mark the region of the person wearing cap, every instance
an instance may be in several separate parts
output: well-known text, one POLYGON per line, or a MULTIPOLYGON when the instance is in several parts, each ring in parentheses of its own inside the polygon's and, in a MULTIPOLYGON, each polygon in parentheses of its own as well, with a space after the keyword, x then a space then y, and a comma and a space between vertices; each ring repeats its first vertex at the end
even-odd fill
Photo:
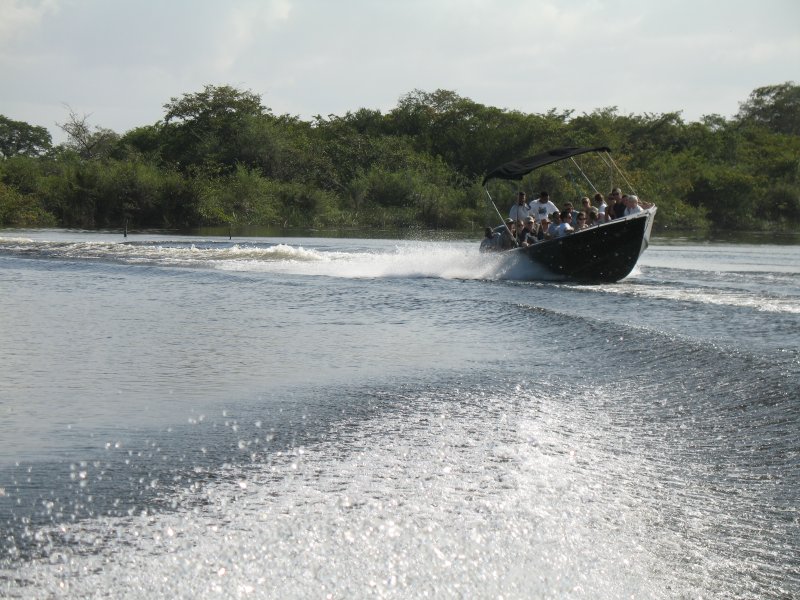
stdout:
POLYGON ((542 218, 552 214, 554 212, 558 212, 558 209, 554 203, 550 201, 549 194, 547 191, 542 191, 539 196, 539 200, 531 205, 531 216, 533 216, 537 223, 541 222, 542 218))
POLYGON ((525 247, 533 244, 537 241, 535 225, 535 219, 530 216, 526 218, 524 225, 518 234, 518 240, 521 246, 525 247))
POLYGON ((519 191, 517 197, 517 202, 510 208, 509 218, 515 221, 524 221, 529 215, 530 208, 527 202, 525 191, 519 191))

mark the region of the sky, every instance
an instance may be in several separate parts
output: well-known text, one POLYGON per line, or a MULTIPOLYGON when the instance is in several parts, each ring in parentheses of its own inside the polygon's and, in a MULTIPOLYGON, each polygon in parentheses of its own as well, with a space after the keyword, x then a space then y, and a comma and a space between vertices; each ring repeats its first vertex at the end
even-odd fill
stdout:
POLYGON ((615 106, 619 114, 656 114, 680 111, 685 122, 716 113, 730 119, 755 88, 792 81, 800 83, 800 3, 795 0, 68 0, 0 0, 0 115, 48 128, 57 144, 66 138, 56 123, 64 123, 72 110, 93 125, 121 133, 160 120, 169 99, 200 91, 206 85, 229 85, 256 93, 274 114, 290 114, 309 121, 316 115, 341 115, 364 107, 389 112, 409 91, 446 89, 484 105, 530 113, 572 110, 577 115, 615 106))

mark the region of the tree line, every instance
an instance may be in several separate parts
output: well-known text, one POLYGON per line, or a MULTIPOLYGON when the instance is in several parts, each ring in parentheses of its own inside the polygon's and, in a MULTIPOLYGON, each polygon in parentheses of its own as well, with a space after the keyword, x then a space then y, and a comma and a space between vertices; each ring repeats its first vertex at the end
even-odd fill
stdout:
POLYGON ((608 146, 626 181, 609 172, 607 165, 585 156, 577 166, 565 162, 537 171, 518 182, 492 182, 491 194, 504 214, 519 188, 532 195, 545 188, 558 203, 594 193, 586 177, 605 193, 617 185, 627 190, 632 184, 640 196, 659 205, 656 223, 658 229, 794 230, 800 210, 800 86, 790 82, 755 89, 731 119, 709 114, 697 122, 684 122, 680 112, 623 116, 614 106, 579 115, 570 110, 533 114, 483 105, 447 90, 409 92, 388 113, 364 108, 341 115, 316 116, 309 121, 285 114, 276 116, 255 93, 229 86, 206 86, 203 90, 169 99, 161 120, 120 134, 90 123, 87 116, 70 111, 61 127, 68 141, 55 147, 47 129, 0 115, 0 225, 15 227, 56 226, 74 228, 156 228, 179 229, 219 225, 265 225, 286 228, 480 228, 498 221, 480 184, 484 173, 504 162, 561 146, 608 146))

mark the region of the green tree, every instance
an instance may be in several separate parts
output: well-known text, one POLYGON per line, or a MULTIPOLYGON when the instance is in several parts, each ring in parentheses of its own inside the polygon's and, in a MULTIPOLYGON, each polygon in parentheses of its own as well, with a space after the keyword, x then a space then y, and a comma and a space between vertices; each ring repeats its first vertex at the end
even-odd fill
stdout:
POLYGON ((39 193, 47 210, 56 216, 61 226, 68 227, 91 228, 96 227, 95 210, 98 199, 97 185, 103 166, 100 161, 83 160, 75 151, 68 150, 59 154, 51 171, 39 180, 38 187, 39 193))
POLYGON ((800 87, 792 82, 787 82, 782 84, 760 87, 753 91, 745 102, 741 103, 737 118, 740 123, 758 125, 766 128, 773 132, 792 135, 800 135, 800 87))
POLYGON ((44 171, 49 167, 50 162, 20 154, 0 161, 0 180, 9 185, 18 191, 23 194, 35 194, 38 188, 38 184, 44 171))
POLYGON ((257 154, 259 150, 251 148, 253 140, 263 139, 253 133, 253 129, 258 127, 259 120, 268 116, 271 112, 261 104, 260 96, 250 91, 242 91, 230 86, 220 86, 206 85, 202 91, 173 98, 164 107, 166 111, 161 131, 163 156, 168 161, 179 165, 184 169, 191 165, 218 164, 231 171, 235 169, 236 163, 243 162, 242 147, 245 153, 257 154))
POLYGON ((761 199, 758 183, 752 174, 743 171, 735 166, 721 165, 706 169, 692 182, 692 188, 687 195, 687 201, 689 205, 703 208, 708 211, 708 219, 715 226, 719 228, 741 229, 752 218, 761 216, 754 213, 753 206, 758 206, 761 199))
POLYGON ((157 124, 145 126, 137 127, 125 133, 120 139, 119 144, 121 151, 121 156, 133 159, 135 155, 146 157, 151 160, 157 161, 161 161, 161 147, 163 143, 163 124, 157 124))
POLYGON ((0 182, 0 226, 19 227, 36 227, 53 226, 57 224, 56 218, 45 210, 37 196, 32 194, 22 194, 12 187, 0 182))
POLYGON ((202 91, 170 99, 162 121, 133 129, 120 138, 113 131, 93 126, 72 110, 62 128, 68 135, 67 143, 52 149, 47 131, 0 116, 0 222, 13 225, 55 222, 67 227, 121 227, 124 221, 136 227, 189 227, 205 224, 275 224, 286 227, 385 226, 467 227, 492 223, 497 218, 487 207, 480 184, 484 172, 500 163, 562 145, 611 146, 613 160, 627 172, 623 180, 601 159, 586 154, 536 171, 519 182, 493 182, 492 195, 504 212, 518 187, 532 193, 546 188, 558 203, 594 193, 584 175, 605 192, 616 184, 660 205, 655 228, 795 228, 800 207, 800 136, 798 132, 798 86, 788 83, 755 89, 733 120, 711 114, 696 122, 684 122, 680 113, 620 115, 614 106, 574 117, 573 111, 552 109, 544 114, 529 114, 483 105, 448 90, 409 92, 388 113, 367 109, 305 121, 289 115, 274 116, 255 93, 228 86, 206 86, 202 91))
POLYGON ((23 156, 34 157, 41 156, 52 149, 52 137, 45 127, 33 126, 25 122, 12 120, 0 114, 0 158, 10 158, 16 156, 23 156))
POLYGON ((65 122, 57 125, 67 134, 68 139, 64 146, 74 151, 83 159, 88 160, 108 158, 114 150, 121 136, 109 129, 96 126, 92 127, 88 122, 89 114, 80 116, 70 108, 68 118, 65 122))
POLYGON ((419 151, 442 157, 451 167, 470 177, 476 177, 497 165, 530 152, 540 144, 546 147, 559 144, 554 133, 563 126, 571 112, 559 113, 551 111, 545 115, 531 115, 485 106, 462 97, 452 91, 439 89, 434 92, 415 90, 401 98, 396 109, 390 112, 387 119, 388 130, 394 135, 407 136, 414 141, 414 147, 419 151))
POLYGON ((264 178, 255 170, 249 169, 243 165, 237 165, 234 172, 205 180, 201 189, 200 200, 198 209, 204 224, 214 225, 225 224, 249 225, 256 224, 276 224, 279 220, 279 211, 274 183, 264 178))

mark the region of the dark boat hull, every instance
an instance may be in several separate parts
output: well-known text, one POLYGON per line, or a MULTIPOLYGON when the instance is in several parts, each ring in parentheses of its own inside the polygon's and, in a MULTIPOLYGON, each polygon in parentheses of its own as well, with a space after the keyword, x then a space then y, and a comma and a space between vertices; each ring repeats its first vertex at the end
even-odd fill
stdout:
POLYGON ((652 207, 639 214, 580 231, 566 236, 509 251, 523 253, 532 261, 554 275, 589 283, 616 282, 630 274, 642 253, 647 248, 656 208, 652 207))

